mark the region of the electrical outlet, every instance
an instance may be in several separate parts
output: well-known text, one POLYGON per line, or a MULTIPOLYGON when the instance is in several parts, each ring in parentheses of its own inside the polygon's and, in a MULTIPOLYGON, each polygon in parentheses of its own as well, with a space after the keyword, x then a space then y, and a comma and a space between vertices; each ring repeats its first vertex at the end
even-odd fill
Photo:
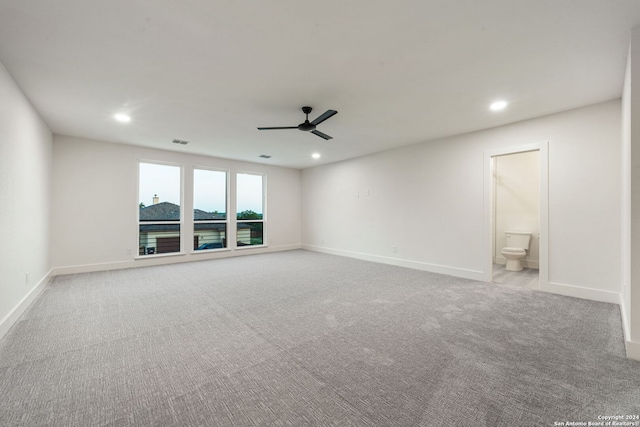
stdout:
POLYGON ((25 273, 25 284, 27 284, 28 286, 29 282, 29 273, 27 273, 29 272, 25 273))
POLYGON ((131 255, 132 254, 132 250, 131 248, 127 248, 126 253, 127 255, 131 255))
POLYGON ((392 251, 393 253, 397 253, 397 246, 393 245, 395 246, 392 246, 392 251))

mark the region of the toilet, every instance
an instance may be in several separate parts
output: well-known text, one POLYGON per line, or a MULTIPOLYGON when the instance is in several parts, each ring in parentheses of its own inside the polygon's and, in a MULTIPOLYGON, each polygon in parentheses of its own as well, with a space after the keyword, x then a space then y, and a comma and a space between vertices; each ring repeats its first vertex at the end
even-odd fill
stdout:
POLYGON ((521 261, 526 255, 526 251, 528 250, 531 236, 531 232, 505 231, 506 240, 507 246, 503 248, 501 252, 506 260, 506 270, 513 271, 519 271, 523 269, 521 261))

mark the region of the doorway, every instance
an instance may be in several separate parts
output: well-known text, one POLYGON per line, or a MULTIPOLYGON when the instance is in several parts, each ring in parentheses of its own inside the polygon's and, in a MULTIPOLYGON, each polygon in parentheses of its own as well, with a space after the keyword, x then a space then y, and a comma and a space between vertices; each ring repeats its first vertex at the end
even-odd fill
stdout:
POLYGON ((485 212, 486 216, 485 235, 487 252, 485 276, 487 281, 544 290, 548 287, 548 143, 542 143, 509 148, 485 153, 485 212), (525 257, 520 260, 523 270, 517 272, 506 269, 506 259, 502 253, 502 249, 507 246, 506 238, 508 234, 510 239, 514 232, 531 232, 529 245, 525 257))

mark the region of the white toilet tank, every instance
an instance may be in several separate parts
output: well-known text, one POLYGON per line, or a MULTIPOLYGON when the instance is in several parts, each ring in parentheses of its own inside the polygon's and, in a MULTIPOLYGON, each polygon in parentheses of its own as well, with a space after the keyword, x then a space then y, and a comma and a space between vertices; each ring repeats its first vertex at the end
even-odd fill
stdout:
POLYGON ((505 231, 506 241, 506 246, 510 248, 518 248, 528 250, 531 236, 531 232, 511 231, 505 231))

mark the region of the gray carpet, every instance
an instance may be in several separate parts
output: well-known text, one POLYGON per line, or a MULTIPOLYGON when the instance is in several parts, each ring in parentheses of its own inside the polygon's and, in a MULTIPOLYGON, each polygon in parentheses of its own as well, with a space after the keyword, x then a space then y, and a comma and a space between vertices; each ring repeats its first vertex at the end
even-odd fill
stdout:
POLYGON ((553 426, 555 422, 595 421, 599 415, 640 414, 640 363, 625 359, 619 309, 614 305, 548 294, 512 286, 486 283, 299 250, 211 261, 56 277, 0 343, 0 426, 422 426, 553 426))

